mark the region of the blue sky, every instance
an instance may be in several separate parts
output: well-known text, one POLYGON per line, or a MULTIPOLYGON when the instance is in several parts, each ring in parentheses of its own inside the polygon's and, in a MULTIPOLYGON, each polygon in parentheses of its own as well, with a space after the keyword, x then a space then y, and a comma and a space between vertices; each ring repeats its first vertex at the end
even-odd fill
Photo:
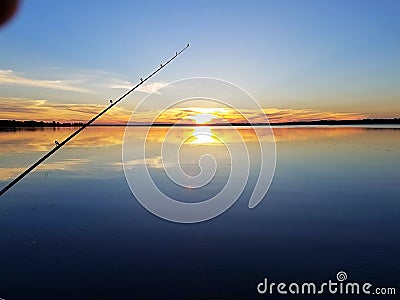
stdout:
MULTIPOLYGON (((142 1, 62 1, 36 0, 23 2, 16 17, 0 31, 0 80, 0 99, 44 99, 51 103, 102 104, 105 99, 122 94, 121 90, 109 88, 108 82, 136 81, 189 42, 191 46, 189 50, 155 78, 153 82, 167 82, 189 77, 201 76, 214 77, 233 82, 250 92, 265 108, 308 109, 330 112, 343 112, 358 113, 374 117, 400 117, 400 2, 396 1, 142 1), (43 81, 60 81, 68 87, 42 85, 43 81)), ((143 96, 139 93, 124 106, 130 108, 143 96)))

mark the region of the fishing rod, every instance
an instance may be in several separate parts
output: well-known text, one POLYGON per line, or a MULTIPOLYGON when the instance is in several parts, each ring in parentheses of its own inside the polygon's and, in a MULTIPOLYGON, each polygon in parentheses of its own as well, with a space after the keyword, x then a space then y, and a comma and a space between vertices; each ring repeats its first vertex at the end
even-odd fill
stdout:
POLYGON ((187 44, 183 49, 178 52, 174 52, 176 54, 163 64, 162 64, 153 72, 143 79, 144 78, 140 78, 140 82, 138 83, 114 102, 111 99, 109 105, 86 123, 84 124, 74 132, 61 142, 55 141, 56 146, 48 152, 37 161, 33 164, 17 177, 0 190, 0 196, 1 196, 22 179, 53 154, 82 131, 96 120, 121 101, 132 92, 156 74, 188 48, 190 44, 187 44))

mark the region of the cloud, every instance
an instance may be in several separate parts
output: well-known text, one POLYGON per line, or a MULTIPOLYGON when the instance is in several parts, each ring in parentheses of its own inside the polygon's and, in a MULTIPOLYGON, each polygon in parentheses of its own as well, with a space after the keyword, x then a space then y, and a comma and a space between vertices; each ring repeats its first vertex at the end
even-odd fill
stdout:
MULTIPOLYGON (((17 120, 31 120, 51 122, 51 121, 68 122, 86 122, 105 108, 107 105, 91 104, 74 104, 52 103, 46 100, 40 99, 16 98, 0 98, 0 103, 1 107, 0 114, 0 119, 17 120)), ((131 115, 131 111, 120 107, 113 107, 108 113, 99 119, 98 123, 126 123, 131 115)))
MULTIPOLYGON (((182 108, 174 107, 162 113, 156 121, 157 122, 162 122, 175 123, 184 119, 184 123, 193 124, 197 116, 206 114, 210 116, 214 116, 214 118, 209 118, 211 123, 215 122, 218 123, 222 121, 233 123, 241 123, 245 122, 260 123, 265 122, 265 115, 267 116, 270 123, 298 121, 329 120, 358 119, 366 118, 367 116, 363 114, 350 112, 335 112, 307 109, 272 108, 260 110, 241 109, 237 111, 230 108, 208 108, 186 107, 182 108)), ((136 119, 141 121, 137 123, 151 122, 152 121, 149 116, 155 116, 159 113, 156 111, 143 111, 139 113, 135 113, 136 119)))
POLYGON ((51 89, 83 93, 87 93, 88 91, 87 89, 73 85, 73 81, 69 80, 44 80, 25 77, 17 73, 12 70, 6 70, 0 69, 0 85, 13 85, 34 87, 51 89))
MULTIPOLYGON (((27 76, 23 73, 19 73, 9 69, 0 69, 0 86, 17 86, 50 89, 55 90, 84 93, 104 95, 105 92, 111 89, 122 90, 128 91, 140 82, 133 82, 119 79, 118 75, 102 71, 77 71, 64 73, 64 78, 74 78, 72 79, 68 79, 47 80, 34 78, 27 76)), ((147 94, 155 93, 160 95, 159 89, 167 85, 167 82, 155 82, 151 83, 144 83, 135 90, 147 94)))
MULTIPOLYGON (((136 91, 144 92, 145 93, 150 94, 152 93, 161 94, 158 90, 163 87, 167 85, 167 83, 165 82, 154 82, 156 83, 144 84, 142 85, 137 88, 136 91)), ((120 89, 129 90, 133 88, 138 83, 133 83, 129 81, 114 80, 116 81, 109 86, 110 87, 114 89, 120 89)))
MULTIPOLYGON (((268 108, 260 111, 241 109, 239 112, 227 107, 221 108, 174 107, 162 113, 156 122, 162 122, 175 123, 184 119, 187 124, 193 124, 196 116, 206 114, 210 116, 210 122, 219 122, 222 120, 233 123, 246 122, 245 116, 251 122, 255 123, 264 121, 264 115, 267 115, 270 123, 297 121, 328 120, 351 119, 360 119, 368 117, 364 114, 349 112, 334 112, 309 109, 268 108)), ((64 122, 85 122, 91 118, 106 107, 106 105, 92 104, 77 104, 55 103, 42 99, 14 98, 0 98, 0 119, 19 120, 55 121, 64 122)), ((124 124, 129 121, 132 111, 120 106, 115 106, 96 122, 104 124, 124 124)), ((134 123, 147 123, 152 122, 151 116, 157 116, 159 112, 154 110, 135 112, 134 119, 134 123)))
POLYGON ((368 117, 364 114, 349 112, 338 112, 324 111, 312 109, 286 109, 272 108, 270 109, 264 109, 263 111, 267 116, 270 123, 279 122, 304 121, 327 120, 339 120, 360 119, 368 117))

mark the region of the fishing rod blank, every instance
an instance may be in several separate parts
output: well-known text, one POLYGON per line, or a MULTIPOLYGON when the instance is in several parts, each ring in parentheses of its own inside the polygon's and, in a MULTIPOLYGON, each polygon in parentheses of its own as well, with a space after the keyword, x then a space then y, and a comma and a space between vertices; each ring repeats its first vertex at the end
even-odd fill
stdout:
POLYGON ((162 64, 153 72, 144 78, 140 78, 140 82, 138 83, 114 102, 111 99, 109 106, 95 116, 86 123, 84 124, 64 140, 61 142, 55 141, 56 146, 28 168, 22 173, 3 188, 0 192, 0 196, 1 196, 38 166, 49 157, 63 146, 77 135, 96 120, 121 101, 132 92, 152 77, 167 65, 171 62, 184 51, 189 47, 188 43, 181 51, 174 53, 176 54, 163 64, 162 64))

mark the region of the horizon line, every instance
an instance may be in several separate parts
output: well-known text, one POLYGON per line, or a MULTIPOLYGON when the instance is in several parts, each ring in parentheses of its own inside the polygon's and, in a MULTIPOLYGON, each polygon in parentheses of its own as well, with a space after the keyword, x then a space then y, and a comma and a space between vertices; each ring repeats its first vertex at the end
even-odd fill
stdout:
MULTIPOLYGON (((304 120, 281 122, 271 122, 267 123, 249 122, 213 123, 202 123, 198 124, 196 123, 178 124, 170 122, 147 123, 143 122, 131 123, 106 123, 92 124, 89 126, 129 126, 146 127, 150 126, 167 127, 173 126, 184 127, 200 127, 209 126, 213 127, 232 126, 282 126, 313 125, 386 125, 400 125, 400 118, 365 118, 363 119, 353 119, 331 120, 327 119, 311 120, 304 120)), ((9 120, 0 120, 0 128, 34 127, 72 127, 81 126, 85 122, 59 122, 55 121, 49 122, 31 120, 27 121, 9 120)))

